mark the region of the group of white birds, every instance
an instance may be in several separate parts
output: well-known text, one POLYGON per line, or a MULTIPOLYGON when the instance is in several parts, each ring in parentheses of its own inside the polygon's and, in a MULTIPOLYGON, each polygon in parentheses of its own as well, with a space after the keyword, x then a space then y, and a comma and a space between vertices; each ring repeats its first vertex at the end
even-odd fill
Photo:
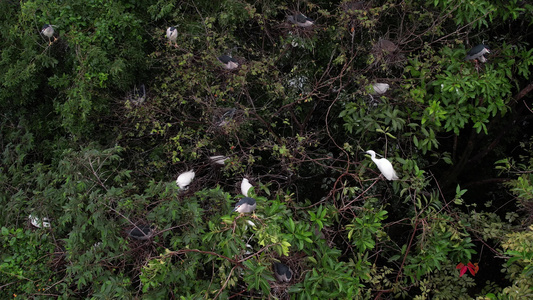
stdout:
MULTIPOLYGON (((242 213, 249 213, 254 211, 256 207, 256 200, 248 195, 249 191, 253 186, 247 178, 243 178, 240 185, 241 192, 244 197, 235 206, 233 210, 242 213)), ((383 176, 388 180, 398 180, 399 178, 390 161, 385 158, 376 158, 376 154, 374 150, 369 150, 364 153, 369 154, 372 160, 376 165, 383 176)), ((133 227, 128 233, 132 238, 140 240, 146 240, 152 237, 155 232, 151 226, 145 224, 133 227)), ((278 281, 283 282, 289 282, 292 278, 293 272, 286 264, 275 262, 273 266, 274 273, 278 281)), ((187 190, 195 177, 194 169, 180 174, 176 181, 177 186, 182 190, 187 190)), ((314 21, 300 13, 294 15, 288 16, 287 20, 296 26, 306 28, 314 25, 314 21)), ((475 59, 479 58, 482 62, 486 61, 482 54, 490 53, 488 49, 485 45, 479 45, 469 52, 466 59, 475 59)), ((224 68, 228 70, 232 70, 239 67, 239 62, 229 55, 223 55, 217 58, 222 63, 224 68)), ((178 33, 175 26, 167 27, 166 36, 170 44, 178 48, 177 41, 178 33)), ((389 89, 389 85, 385 83, 373 83, 370 93, 372 95, 380 95, 385 93, 389 89)), ((47 218, 40 219, 30 214, 29 219, 32 225, 38 228, 49 228, 50 224, 47 218)), ((50 46, 53 42, 51 39, 54 35, 54 30, 53 25, 45 24, 40 32, 49 39, 50 46)), ((224 165, 228 157, 218 155, 209 157, 213 163, 220 165, 224 165)), ((58 38, 54 37, 54 41, 58 38)))
MULTIPOLYGON (((235 206, 234 211, 242 213, 248 213, 253 212, 256 208, 256 200, 249 196, 249 191, 253 186, 247 178, 243 178, 240 185, 241 192, 244 197, 235 206)), ((372 149, 365 152, 370 155, 373 162, 375 163, 382 174, 388 180, 395 180, 399 179, 390 161, 385 158, 376 158, 376 154, 372 149)), ((129 236, 138 240, 145 240, 150 239, 154 233, 153 227, 143 224, 131 229, 128 233, 129 236)), ((273 264, 274 273, 278 281, 283 282, 289 282, 292 278, 292 271, 287 265, 277 262, 273 264)), ((177 186, 182 190, 187 190, 195 177, 194 169, 180 174, 176 180, 177 186)), ((288 17, 287 20, 291 23, 304 28, 314 25, 314 21, 300 13, 288 17)), ((239 63, 235 59, 228 55, 223 55, 217 58, 222 63, 224 68, 228 70, 232 70, 239 67, 239 63)), ((172 26, 166 29, 166 36, 169 41, 174 47, 178 47, 176 42, 178 34, 176 27, 172 26)), ((32 225, 39 228, 44 227, 51 227, 48 218, 39 219, 31 214, 29 218, 32 225)), ((371 94, 377 95, 384 94, 388 89, 390 85, 383 83, 375 83, 372 87, 373 89, 371 94)), ((45 36, 48 37, 50 45, 53 43, 51 39, 54 35, 53 25, 45 24, 40 32, 45 36)), ((223 165, 230 158, 219 155, 209 157, 212 162, 219 165, 223 165)))
MULTIPOLYGON (((243 178, 240 186, 242 195, 245 195, 235 206, 234 211, 242 213, 249 213, 255 210, 256 206, 256 201, 254 198, 250 197, 248 193, 253 186, 247 178, 243 178)), ((189 186, 192 182, 195 177, 195 173, 194 170, 192 170, 181 173, 176 180, 177 186, 182 190, 187 190, 189 186)), ((215 163, 223 165, 228 158, 223 156, 213 156, 209 158, 215 163)))
MULTIPOLYGON (((188 189, 189 186, 192 182, 195 177, 195 173, 194 170, 189 170, 191 171, 184 172, 179 175, 176 181, 176 183, 180 189, 184 190, 188 189)), ((248 194, 249 190, 253 187, 252 185, 247 178, 243 178, 243 179, 241 183, 241 192, 245 197, 249 197, 248 194)))
MULTIPOLYGON (((391 163, 388 159, 384 158, 376 158, 376 154, 374 150, 369 150, 364 153, 369 154, 372 160, 377 166, 383 176, 388 180, 398 180, 399 178, 393 167, 391 163)), ((177 177, 176 182, 177 186, 182 190, 187 190, 189 186, 192 182, 195 177, 195 173, 193 169, 182 173, 177 177)), ((249 198, 248 192, 253 186, 247 178, 243 178, 240 186, 242 195, 246 197, 244 198, 249 198)), ((217 164, 224 165, 225 161, 229 159, 228 157, 218 155, 209 157, 211 161, 217 164)))
MULTIPOLYGON (((244 196, 235 206, 233 210, 242 213, 248 213, 253 212, 256 208, 256 200, 248 195, 249 191, 253 187, 247 178, 243 178, 240 186, 242 195, 244 196)), ((385 158, 376 158, 376 154, 372 149, 365 152, 370 155, 372 160, 377 166, 383 176, 388 180, 397 180, 399 179, 390 161, 385 158)), ((283 283, 290 282, 293 276, 293 272, 288 265, 274 261, 273 266, 274 274, 277 280, 283 283)), ((186 190, 192 182, 195 177, 195 173, 193 169, 182 173, 177 178, 176 183, 181 190, 186 190)), ((152 230, 146 226, 141 227, 143 228, 135 228, 130 231, 129 235, 136 239, 149 239, 152 235, 152 230)), ((223 165, 228 158, 224 156, 211 156, 210 159, 213 163, 223 165)))

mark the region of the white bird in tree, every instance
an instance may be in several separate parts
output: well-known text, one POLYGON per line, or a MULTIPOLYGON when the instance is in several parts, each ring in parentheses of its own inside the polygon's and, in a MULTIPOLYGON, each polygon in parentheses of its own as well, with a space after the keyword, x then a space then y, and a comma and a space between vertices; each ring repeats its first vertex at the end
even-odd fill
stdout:
POLYGON ((369 150, 365 152, 371 155, 371 157, 372 161, 376 164, 378 168, 381 172, 384 177, 388 180, 398 180, 399 178, 396 173, 390 161, 385 158, 381 158, 377 159, 376 154, 373 150, 369 150))
POLYGON ((246 178, 245 177, 242 181, 241 186, 241 193, 246 197, 248 197, 248 192, 253 186, 250 184, 248 179, 246 178))
POLYGON ((194 178, 195 176, 195 172, 192 170, 183 173, 179 175, 176 181, 176 183, 180 188, 181 189, 186 190, 194 178))

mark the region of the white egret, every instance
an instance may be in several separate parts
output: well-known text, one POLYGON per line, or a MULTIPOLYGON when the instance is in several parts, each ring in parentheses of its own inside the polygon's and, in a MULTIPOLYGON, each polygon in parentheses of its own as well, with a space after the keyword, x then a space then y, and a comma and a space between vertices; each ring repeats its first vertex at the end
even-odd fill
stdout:
POLYGON ((371 157, 372 161, 376 164, 378 168, 386 179, 389 180, 398 180, 399 178, 396 173, 390 161, 385 158, 376 159, 376 154, 373 150, 369 150, 365 152, 371 155, 371 157))
POLYGON ((244 178, 241 183, 241 193, 246 197, 248 197, 248 192, 253 186, 250 184, 248 179, 246 178, 244 178))
POLYGON ((195 172, 192 170, 183 173, 179 175, 176 181, 176 183, 180 188, 181 189, 186 190, 194 178, 195 176, 195 172))

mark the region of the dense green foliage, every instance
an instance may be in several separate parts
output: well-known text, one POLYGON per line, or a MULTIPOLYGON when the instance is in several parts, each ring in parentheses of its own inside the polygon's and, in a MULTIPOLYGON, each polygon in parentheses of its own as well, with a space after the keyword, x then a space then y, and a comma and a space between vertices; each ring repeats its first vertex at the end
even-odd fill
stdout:
POLYGON ((259 298, 330 299, 410 298, 423 299, 519 299, 533 296, 533 142, 531 126, 533 50, 528 40, 533 18, 533 6, 529 1, 391 0, 330 2, 326 1, 215 1, 57 0, 0 1, 1 54, 0 59, 0 205, 0 294, 12 297, 38 298, 197 299, 259 298), (250 177, 258 207, 253 216, 231 213, 236 202, 242 198, 239 186, 243 177, 250 177), (385 181, 374 163, 361 152, 371 149, 389 158, 401 180, 385 181), (295 274, 290 283, 276 283, 271 266, 276 260, 288 264, 295 274), (467 51, 481 42, 490 46, 487 63, 464 60, 467 51), (149 240, 133 240, 127 232, 139 224, 152 224, 156 234, 149 240), (286 19, 299 10, 317 22, 309 28, 297 27, 286 19), (180 190, 174 181, 181 172, 194 169, 197 176, 187 190, 180 190), (216 57, 230 53, 239 63, 239 69, 226 71, 216 57), (477 263, 479 273, 460 276, 457 264, 477 263), (178 28, 177 46, 167 42, 164 31, 170 26, 178 28), (56 35, 50 40, 39 33, 43 24, 55 24, 56 35), (391 87, 384 95, 374 95, 372 83, 388 83, 391 87), (50 220, 50 228, 33 226, 28 215, 50 220), (228 156, 223 166, 209 160, 212 155, 228 156))

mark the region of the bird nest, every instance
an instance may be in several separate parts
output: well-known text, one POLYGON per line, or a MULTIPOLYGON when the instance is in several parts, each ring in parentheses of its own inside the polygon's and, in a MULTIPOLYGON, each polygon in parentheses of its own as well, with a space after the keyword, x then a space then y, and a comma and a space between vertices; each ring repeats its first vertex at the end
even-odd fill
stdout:
MULTIPOLYGON (((279 299, 290 299, 290 296, 287 292, 289 287, 302 281, 303 277, 299 275, 304 271, 300 265, 300 262, 307 256, 303 253, 296 253, 289 257, 276 257, 276 260, 278 260, 282 263, 288 266, 292 272, 292 277, 290 282, 284 282, 274 281, 270 283, 272 295, 279 299)), ((274 272, 273 268, 272 270, 273 274, 274 272)))
POLYGON ((373 46, 371 52, 374 57, 374 62, 373 60, 372 66, 381 65, 385 67, 390 67, 388 66, 397 67, 403 65, 404 57, 401 53, 399 48, 397 44, 389 40, 385 39, 379 39, 373 46))
POLYGON ((279 24, 279 28, 286 34, 284 36, 287 38, 291 38, 291 37, 295 39, 300 38, 310 38, 314 36, 317 28, 319 29, 321 26, 317 25, 316 22, 311 26, 307 27, 301 27, 289 21, 288 17, 296 15, 300 13, 296 11, 291 11, 289 15, 285 18, 285 21, 279 24))
POLYGON ((235 108, 218 108, 213 110, 212 115, 212 122, 211 120, 212 128, 216 131, 220 131, 226 133, 232 130, 230 128, 236 128, 242 120, 242 114, 235 108))
POLYGON ((132 90, 128 92, 125 99, 126 103, 126 107, 131 109, 132 107, 141 105, 145 102, 147 95, 147 93, 146 88, 144 84, 141 84, 137 86, 134 86, 132 90))

